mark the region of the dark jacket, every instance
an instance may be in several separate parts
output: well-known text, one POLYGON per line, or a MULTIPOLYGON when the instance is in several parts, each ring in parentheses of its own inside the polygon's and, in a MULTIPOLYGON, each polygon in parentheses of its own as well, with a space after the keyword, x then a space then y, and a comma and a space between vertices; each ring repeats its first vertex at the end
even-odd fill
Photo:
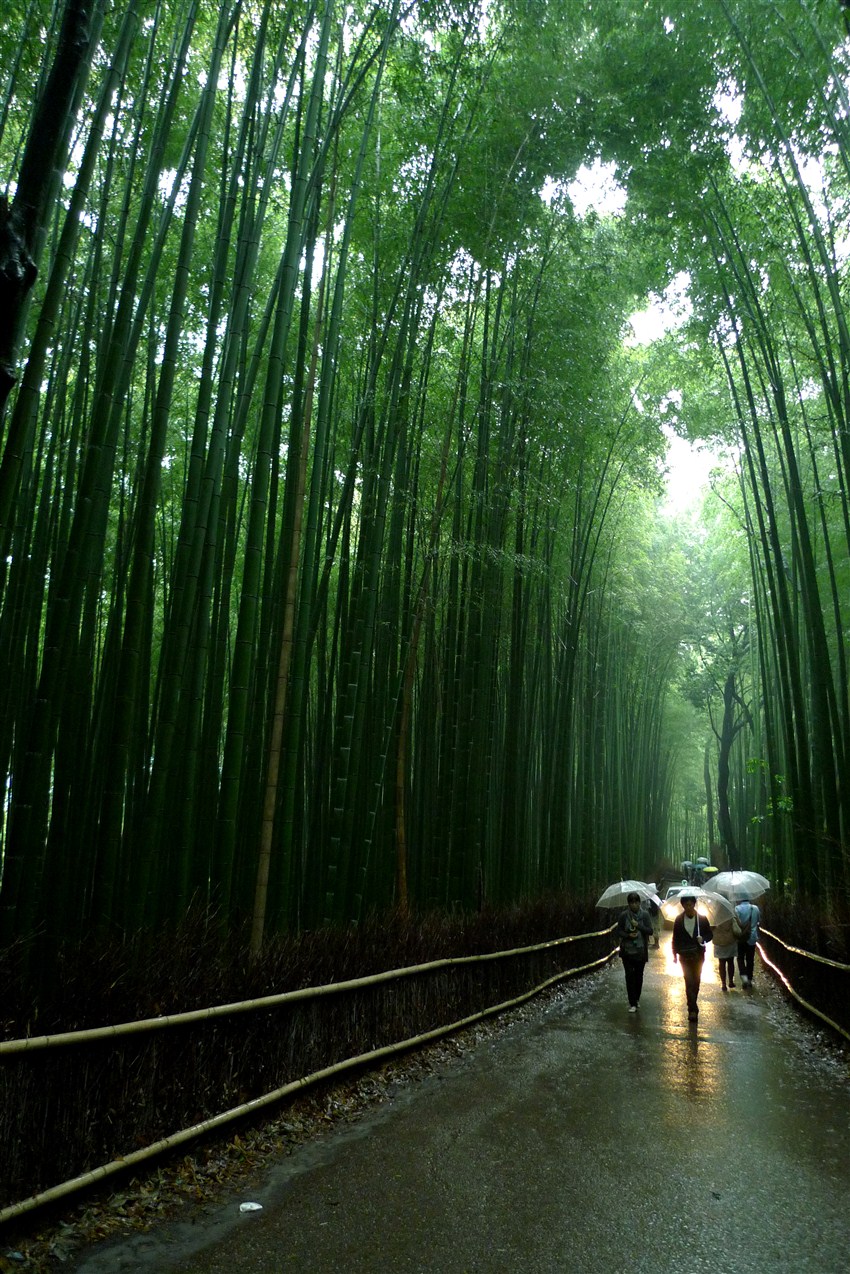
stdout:
POLYGON ((679 958, 705 960, 705 947, 697 942, 697 934, 706 942, 711 941, 713 936, 711 927, 707 919, 701 916, 697 916, 698 928, 691 936, 685 928, 685 914, 683 910, 675 919, 673 927, 672 944, 673 951, 679 958))
POLYGON ((620 954, 622 958, 646 962, 648 958, 647 939, 653 932, 650 917, 641 909, 635 914, 627 907, 619 917, 616 930, 620 945, 620 954))

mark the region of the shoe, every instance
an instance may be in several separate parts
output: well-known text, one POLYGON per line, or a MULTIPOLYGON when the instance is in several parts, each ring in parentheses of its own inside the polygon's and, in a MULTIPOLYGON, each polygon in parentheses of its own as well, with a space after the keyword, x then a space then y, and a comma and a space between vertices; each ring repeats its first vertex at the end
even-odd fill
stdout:
POLYGON ((750 983, 750 979, 746 976, 741 976, 741 983, 743 988, 749 987, 750 983))
POLYGON ((734 981, 730 979, 728 984, 730 988, 732 988, 736 985, 734 981))
POLYGON ((630 1006, 629 1007, 629 1013, 633 1013, 637 1012, 637 1007, 636 1005, 632 1005, 630 1006))
POLYGON ((721 989, 723 992, 727 992, 728 990, 726 983, 722 983, 721 985, 721 989))

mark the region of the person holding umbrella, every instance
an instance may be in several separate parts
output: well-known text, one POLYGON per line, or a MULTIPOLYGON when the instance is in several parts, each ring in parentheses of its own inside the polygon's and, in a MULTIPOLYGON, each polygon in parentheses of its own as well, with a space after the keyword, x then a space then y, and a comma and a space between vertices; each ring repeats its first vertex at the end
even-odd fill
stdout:
POLYGON ((751 988, 753 979, 754 957, 759 935, 760 908, 755 905, 755 900, 765 895, 770 889, 769 879, 754 870, 736 869, 720 873, 713 877, 707 888, 731 901, 734 907, 732 922, 733 933, 737 946, 738 965, 742 987, 751 988))
POLYGON ((732 916, 726 916, 712 926, 712 936, 714 955, 718 962, 718 968, 722 991, 727 992, 727 977, 729 987, 735 987, 735 962, 738 951, 738 943, 733 927, 732 916))
POLYGON ((684 891, 679 897, 683 910, 674 920, 672 940, 673 959, 681 965, 685 987, 689 1021, 696 1021, 699 1013, 697 1002, 700 988, 706 945, 713 937, 712 928, 706 919, 699 916, 696 910, 696 896, 691 892, 684 891))
POLYGON ((645 968, 648 958, 648 940, 652 935, 652 925, 649 915, 641 906, 641 895, 636 890, 628 893, 626 910, 620 914, 617 924, 617 935, 620 941, 620 953, 623 963, 629 1008, 629 1012, 637 1012, 641 993, 645 968))
POLYGON ((742 987, 752 989, 755 950, 758 939, 759 908, 747 898, 743 898, 735 907, 736 928, 738 965, 742 987))
POLYGON ((647 898, 641 900, 641 909, 648 915, 652 930, 652 946, 657 949, 660 945, 659 938, 661 923, 660 900, 655 892, 647 898))

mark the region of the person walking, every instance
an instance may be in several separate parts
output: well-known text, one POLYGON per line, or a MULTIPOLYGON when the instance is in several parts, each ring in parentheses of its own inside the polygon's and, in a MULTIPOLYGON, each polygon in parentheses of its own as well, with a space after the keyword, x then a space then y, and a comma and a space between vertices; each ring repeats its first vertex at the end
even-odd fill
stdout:
POLYGON ((642 909, 648 913, 652 929, 652 946, 657 949, 660 945, 661 914, 660 907, 653 896, 642 903, 642 909))
POLYGON ((696 910, 696 896, 684 891, 679 897, 683 910, 674 921, 672 938, 673 960, 681 965, 685 987, 689 1021, 697 1021, 699 1011, 697 1002, 700 988, 706 945, 713 937, 712 928, 706 919, 699 916, 696 910))
POLYGON ((637 1011, 642 990, 645 967, 648 960, 648 940, 652 935, 652 925, 649 916, 641 907, 641 898, 637 892, 632 892, 627 895, 627 909, 621 913, 617 923, 617 933, 620 943, 620 953, 623 963, 629 1008, 630 1013, 637 1011))
POLYGON ((737 958, 742 988, 751 989, 753 981, 754 960, 756 944, 758 940, 758 926, 760 918, 759 908, 747 898, 738 902, 735 908, 735 917, 741 932, 737 939, 737 958))
POLYGON ((726 992, 728 987, 735 987, 735 962, 738 951, 738 943, 733 928, 731 915, 713 926, 713 948, 714 954, 718 961, 718 967, 722 991, 726 992))

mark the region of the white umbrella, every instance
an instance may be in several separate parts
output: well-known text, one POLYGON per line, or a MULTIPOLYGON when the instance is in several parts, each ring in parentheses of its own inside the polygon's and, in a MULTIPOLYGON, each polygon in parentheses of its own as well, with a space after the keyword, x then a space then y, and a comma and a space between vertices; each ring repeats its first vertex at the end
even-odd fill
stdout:
POLYGON ((674 921, 682 908, 681 903, 683 897, 691 896, 697 898, 697 911, 708 919, 710 924, 714 925, 732 917, 734 909, 733 903, 721 894, 710 892, 698 886, 687 886, 674 898, 666 900, 662 905, 662 914, 667 921, 674 921))
POLYGON ((607 908, 626 907, 628 894, 634 892, 638 893, 642 899, 649 899, 654 894, 654 886, 650 885, 645 882, 636 880, 621 880, 607 887, 596 903, 596 907, 607 908))
POLYGON ((736 902, 746 899, 753 900, 764 895, 770 889, 770 882, 761 874, 750 870, 723 871, 706 882, 706 888, 736 902))

